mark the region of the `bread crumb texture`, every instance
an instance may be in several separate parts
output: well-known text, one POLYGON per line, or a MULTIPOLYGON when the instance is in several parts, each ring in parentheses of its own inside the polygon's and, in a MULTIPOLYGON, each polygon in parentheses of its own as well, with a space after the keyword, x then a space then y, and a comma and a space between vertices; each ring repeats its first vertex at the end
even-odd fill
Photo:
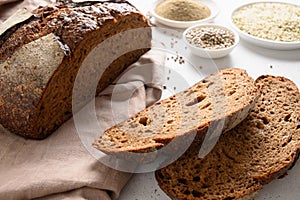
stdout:
POLYGON ((166 167, 156 171, 156 178, 160 187, 173 199, 181 199, 190 200, 194 199, 219 200, 244 199, 253 199, 255 195, 263 186, 272 180, 286 175, 287 171, 294 165, 298 158, 300 146, 300 97, 299 92, 295 84, 286 78, 270 76, 262 76, 257 79, 256 83, 261 90, 261 94, 255 106, 245 120, 233 129, 227 132, 222 134, 216 146, 207 156, 202 159, 198 158, 198 149, 190 149, 181 157, 177 161, 166 167))
POLYGON ((94 143, 94 147, 104 152, 111 154, 122 152, 141 152, 154 151, 166 146, 173 139, 193 133, 202 133, 212 122, 227 118, 223 129, 230 129, 247 116, 248 112, 254 103, 258 95, 258 90, 252 78, 243 70, 235 68, 231 68, 220 71, 208 77, 186 90, 172 96, 164 100, 160 101, 135 115, 129 119, 105 131, 94 143))

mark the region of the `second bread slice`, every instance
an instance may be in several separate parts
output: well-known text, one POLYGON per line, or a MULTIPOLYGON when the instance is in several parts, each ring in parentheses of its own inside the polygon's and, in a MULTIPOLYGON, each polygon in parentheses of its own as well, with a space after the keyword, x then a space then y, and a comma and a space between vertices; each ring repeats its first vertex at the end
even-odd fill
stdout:
POLYGON ((221 120, 226 119, 221 129, 225 131, 234 127, 246 117, 253 106, 259 94, 258 88, 254 85, 254 80, 247 74, 245 70, 234 68, 219 71, 186 90, 159 102, 138 113, 129 119, 109 129, 94 142, 93 146, 99 150, 109 154, 115 154, 125 152, 150 152, 164 147, 174 139, 194 133, 204 135, 208 127, 213 123, 221 120))
POLYGON ((214 200, 253 199, 262 187, 269 182, 286 174, 288 170, 294 165, 298 158, 300 150, 300 95, 296 85, 288 79, 282 77, 266 76, 261 76, 256 82, 261 91, 261 95, 255 106, 246 119, 232 130, 222 134, 217 144, 214 148, 206 157, 202 159, 198 157, 198 149, 192 148, 188 151, 175 162, 168 166, 157 171, 156 178, 161 189, 167 193, 172 199, 181 200, 214 200))

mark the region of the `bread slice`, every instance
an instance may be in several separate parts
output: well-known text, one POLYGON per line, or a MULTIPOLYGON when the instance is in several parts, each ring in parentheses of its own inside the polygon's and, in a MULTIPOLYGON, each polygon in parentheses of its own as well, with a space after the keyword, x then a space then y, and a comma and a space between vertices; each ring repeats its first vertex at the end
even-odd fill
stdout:
MULTIPOLYGON (((252 78, 248 76, 245 70, 234 68, 222 70, 208 77, 186 90, 174 95, 155 104, 138 113, 129 119, 107 130, 98 138, 94 141, 93 146, 103 152, 115 155, 125 152, 153 152, 166 146, 175 139, 196 133, 203 137, 207 128, 214 122, 223 121, 221 129, 228 130, 235 126, 247 116, 249 111, 253 106, 259 94, 259 91, 252 78)), ((176 144, 181 147, 184 141, 190 145, 193 138, 188 141, 181 139, 176 144)))
POLYGON ((151 48, 151 28, 146 18, 133 6, 129 3, 124 1, 116 2, 112 1, 106 2, 96 2, 72 3, 62 4, 69 1, 61 1, 52 5, 41 7, 28 14, 22 12, 24 21, 20 22, 19 14, 15 26, 6 25, 3 30, 0 26, 0 31, 5 30, 0 36, 0 123, 11 132, 18 134, 27 138, 42 139, 49 135, 63 123, 72 117, 72 113, 78 110, 98 93, 108 86, 114 80, 129 66, 136 61, 151 48), (75 92, 80 95, 75 100, 76 109, 72 108, 72 96, 75 92), (76 80, 80 87, 73 87, 76 80), (77 72, 82 72, 83 77, 79 76, 77 72), (97 88, 93 91, 94 84, 97 88))
POLYGON ((294 165, 298 158, 300 146, 300 94, 295 84, 291 81, 282 77, 276 77, 268 75, 259 77, 256 82, 262 93, 253 109, 245 120, 233 129, 227 132, 222 134, 217 144, 214 148, 207 156, 202 159, 198 157, 198 148, 191 148, 181 157, 177 161, 166 167, 156 171, 155 175, 158 183, 162 190, 168 194, 173 199, 195 200, 196 199, 206 200, 253 199, 261 188, 272 180, 283 176, 294 165))

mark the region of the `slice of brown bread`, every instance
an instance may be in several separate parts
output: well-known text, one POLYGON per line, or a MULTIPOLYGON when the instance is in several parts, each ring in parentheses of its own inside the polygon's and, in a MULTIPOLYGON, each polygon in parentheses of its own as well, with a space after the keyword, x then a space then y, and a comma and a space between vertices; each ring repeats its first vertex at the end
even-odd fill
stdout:
POLYGON ((255 106, 246 119, 232 130, 222 134, 217 144, 214 148, 207 156, 202 159, 198 157, 199 148, 191 148, 181 157, 177 161, 166 167, 156 171, 155 175, 159 185, 163 191, 167 193, 172 199, 193 200, 191 199, 212 200, 249 199, 253 199, 262 187, 272 180, 283 176, 294 165, 298 158, 300 147, 300 94, 295 84, 291 81, 283 77, 265 76, 260 76, 256 82, 262 93, 255 106))
MULTIPOLYGON (((259 91, 252 78, 248 76, 245 70, 234 68, 222 70, 208 77, 186 90, 174 95, 151 106, 140 112, 129 119, 109 129, 94 142, 93 146, 103 152, 116 155, 125 152, 151 152, 164 147, 173 140, 193 133, 197 133, 203 137, 207 128, 213 123, 225 119, 223 129, 228 130, 234 127, 248 115, 249 110, 253 107, 256 100, 259 95, 259 91)), ((180 141, 176 144, 182 145, 180 141)))
POLYGON ((33 11, 32 16, 25 15, 24 21, 17 20, 15 26, 5 26, 4 33, 0 35, 0 123, 10 131, 28 138, 42 139, 49 135, 63 123, 72 117, 72 95, 74 91, 82 95, 76 101, 77 108, 75 112, 120 75, 122 71, 140 58, 151 46, 151 28, 146 18, 136 8, 126 1, 93 2, 65 4, 61 3, 40 7, 33 11), (79 72, 83 68, 87 68, 82 74, 86 75, 77 82, 87 88, 79 91, 73 87, 79 72), (93 87, 94 80, 97 87, 97 92, 87 86, 93 87))

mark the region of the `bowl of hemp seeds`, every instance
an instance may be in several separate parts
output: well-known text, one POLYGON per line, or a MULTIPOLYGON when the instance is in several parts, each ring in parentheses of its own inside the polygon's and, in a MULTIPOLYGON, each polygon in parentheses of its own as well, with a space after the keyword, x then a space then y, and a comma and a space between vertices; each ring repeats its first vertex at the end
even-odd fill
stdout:
POLYGON ((223 57, 227 55, 238 45, 239 41, 239 35, 234 31, 224 26, 213 24, 201 24, 197 25, 187 28, 183 33, 183 39, 185 43, 193 54, 199 56, 203 58, 211 58, 211 59, 223 57))
POLYGON ((159 23, 170 27, 179 28, 187 28, 194 25, 201 23, 206 23, 210 22, 218 15, 219 9, 217 5, 211 0, 157 0, 153 5, 150 11, 150 16, 154 17, 155 21, 159 23))
POLYGON ((285 2, 275 1, 262 1, 256 2, 248 3, 241 5, 234 9, 231 14, 231 24, 233 28, 237 31, 241 38, 247 42, 261 47, 278 50, 285 50, 300 49, 300 6, 293 4, 285 2))

